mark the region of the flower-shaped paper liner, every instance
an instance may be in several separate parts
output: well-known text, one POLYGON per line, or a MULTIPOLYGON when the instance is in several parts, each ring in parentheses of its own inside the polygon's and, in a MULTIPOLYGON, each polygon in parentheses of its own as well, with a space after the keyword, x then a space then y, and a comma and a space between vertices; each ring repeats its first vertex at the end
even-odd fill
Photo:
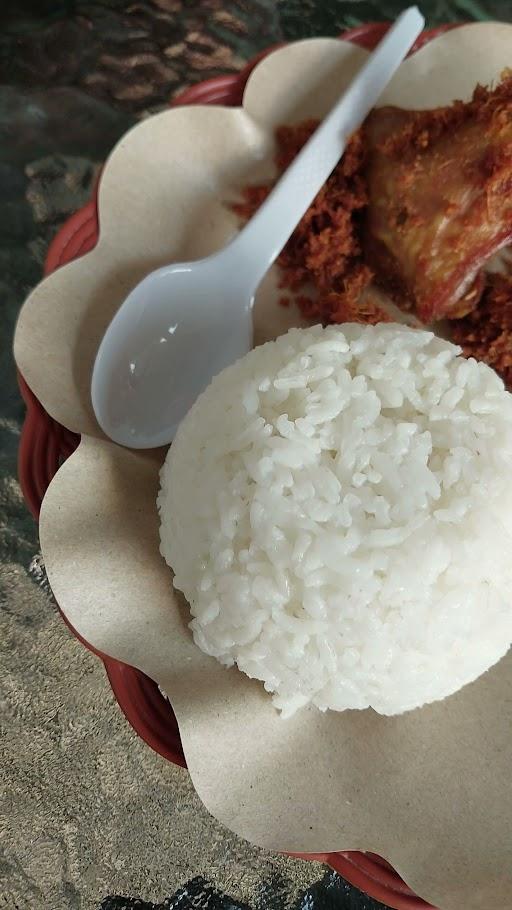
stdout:
MULTIPOLYGON (((99 192, 100 240, 95 250, 51 275, 32 292, 21 313, 14 343, 19 369, 48 412, 64 426, 82 434, 81 445, 54 478, 43 504, 39 533, 54 595, 72 626, 98 650, 144 671, 169 694, 178 720, 187 763, 197 791, 211 813, 238 834, 266 848, 308 853, 356 849, 383 854, 416 891, 444 910, 484 910, 490 896, 497 907, 512 906, 512 809, 510 716, 512 701, 512 665, 510 655, 477 681, 449 699, 399 717, 384 718, 371 711, 322 714, 307 708, 286 722, 280 718, 261 685, 203 655, 191 641, 187 606, 173 591, 170 573, 159 553, 158 520, 155 503, 163 450, 141 453, 120 448, 102 438, 91 409, 89 386, 93 360, 101 335, 130 288, 150 270, 173 260, 197 258, 219 248, 238 227, 228 204, 240 187, 272 173, 273 127, 324 115, 365 59, 368 52, 344 41, 316 39, 283 47, 263 60, 251 75, 241 109, 202 107, 178 108, 144 120, 121 140, 106 165, 99 192)), ((476 83, 491 84, 512 61, 512 26, 488 23, 461 27, 434 40, 403 63, 380 102, 424 109, 470 97, 476 83)), ((276 273, 272 270, 259 291, 254 315, 256 341, 265 340, 300 322, 293 308, 279 308, 276 273)))

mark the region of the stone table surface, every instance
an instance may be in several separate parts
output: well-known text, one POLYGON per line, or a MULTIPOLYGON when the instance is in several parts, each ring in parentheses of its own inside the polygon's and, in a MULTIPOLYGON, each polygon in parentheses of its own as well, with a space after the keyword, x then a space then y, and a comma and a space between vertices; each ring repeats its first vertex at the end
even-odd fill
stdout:
MULTIPOLYGON (((0 640, 1 653, 0 830, 0 910, 112 910, 116 907, 149 908, 165 900, 165 906, 286 908, 327 907, 375 910, 379 906, 318 865, 269 854, 242 842, 209 817, 197 798, 186 772, 162 760, 135 735, 117 708, 100 662, 70 636, 41 580, 37 530, 23 503, 17 477, 17 450, 24 413, 16 382, 10 344, 17 313, 26 293, 40 280, 47 245, 66 218, 88 199, 97 170, 116 140, 138 119, 162 108, 179 89, 215 75, 237 71, 257 51, 279 40, 334 34, 365 21, 392 18, 407 4, 396 0, 196 0, 3 0, 0 12, 0 378, 0 640)), ((488 18, 512 19, 510 0, 426 0, 421 4, 430 24, 488 18)))

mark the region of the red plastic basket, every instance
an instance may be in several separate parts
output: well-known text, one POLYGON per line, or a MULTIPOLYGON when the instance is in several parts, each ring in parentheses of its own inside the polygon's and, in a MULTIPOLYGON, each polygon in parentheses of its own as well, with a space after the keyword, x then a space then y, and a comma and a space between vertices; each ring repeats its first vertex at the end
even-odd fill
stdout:
MULTIPOLYGON (((98 653, 72 629, 81 642, 102 659, 116 700, 135 731, 155 751, 173 763, 186 767, 177 722, 171 706, 161 694, 156 684, 139 670, 98 653)), ((41 502, 49 484, 61 464, 76 448, 79 438, 50 417, 19 374, 20 390, 26 405, 26 417, 22 431, 19 452, 19 479, 26 502, 34 517, 38 519, 41 502)), ((374 854, 351 851, 325 854, 295 854, 304 858, 327 863, 348 881, 375 899, 385 903, 394 910, 436 910, 414 894, 387 862, 374 854)), ((96 197, 66 222, 54 239, 48 251, 45 266, 45 275, 90 251, 96 244, 99 231, 96 197)), ((238 74, 215 78, 189 88, 173 100, 172 105, 197 104, 219 104, 234 106, 240 104, 247 79, 258 62, 275 48, 269 48, 254 59, 238 74)), ((371 23, 343 33, 342 37, 369 49, 374 47, 389 27, 388 23, 371 23)), ((423 33, 414 46, 413 52, 437 35, 456 25, 447 25, 423 33)))

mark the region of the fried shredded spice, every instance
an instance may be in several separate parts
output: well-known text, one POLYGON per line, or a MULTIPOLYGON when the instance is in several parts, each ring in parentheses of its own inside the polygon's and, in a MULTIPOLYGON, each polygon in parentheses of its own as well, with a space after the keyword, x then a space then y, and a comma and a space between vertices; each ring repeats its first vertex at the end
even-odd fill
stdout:
POLYGON ((508 105, 511 99, 512 89, 512 71, 507 70, 503 74, 502 81, 493 89, 477 84, 470 102, 455 101, 449 106, 428 110, 408 112, 409 116, 405 123, 379 144, 379 151, 394 157, 398 157, 413 150, 422 152, 431 146, 446 133, 452 133, 465 123, 469 121, 486 124, 494 113, 500 113, 508 119, 508 105))
POLYGON ((461 347, 465 356, 484 361, 500 375, 507 387, 512 388, 512 277, 499 274, 488 274, 484 291, 477 308, 463 318, 454 320, 450 323, 452 340, 461 347))
MULTIPOLYGON (((295 300, 304 316, 325 324, 352 321, 377 322, 389 317, 369 300, 364 303, 360 302, 362 293, 372 281, 373 273, 363 259, 361 241, 363 216, 368 200, 366 182, 364 175, 365 151, 362 131, 357 131, 349 142, 344 156, 304 216, 278 259, 281 270, 280 286, 287 292, 300 292, 295 300)), ((317 127, 317 121, 310 121, 296 126, 283 126, 276 130, 276 164, 280 174, 286 169, 317 127)), ((244 219, 250 218, 272 189, 272 183, 246 188, 242 202, 232 207, 244 219)), ((289 298, 284 294, 280 302, 287 306, 289 298)))

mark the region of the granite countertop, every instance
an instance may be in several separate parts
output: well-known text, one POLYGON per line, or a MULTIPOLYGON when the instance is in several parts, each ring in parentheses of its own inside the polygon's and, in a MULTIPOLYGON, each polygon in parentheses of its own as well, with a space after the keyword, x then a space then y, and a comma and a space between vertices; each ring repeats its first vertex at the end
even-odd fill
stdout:
MULTIPOLYGON (((0 309, 0 619, 2 734, 0 750, 0 907, 10 910, 108 910, 116 908, 201 907, 222 910, 249 906, 266 910, 333 907, 354 910, 376 910, 380 906, 319 865, 268 854, 237 839, 209 817, 197 798, 186 772, 155 755, 131 730, 115 703, 101 664, 71 636, 59 615, 45 581, 38 552, 37 529, 24 504, 17 479, 17 451, 24 410, 17 387, 10 344, 21 301, 40 278, 47 246, 67 217, 88 200, 98 168, 117 139, 137 120, 163 108, 175 92, 214 75, 238 71, 260 49, 281 40, 337 33, 362 22, 394 17, 407 4, 396 0, 195 0, 24 0, 3 0, 0 16, 0 309)), ((421 5, 430 26, 448 21, 492 18, 512 20, 510 0, 425 0, 421 5)))

